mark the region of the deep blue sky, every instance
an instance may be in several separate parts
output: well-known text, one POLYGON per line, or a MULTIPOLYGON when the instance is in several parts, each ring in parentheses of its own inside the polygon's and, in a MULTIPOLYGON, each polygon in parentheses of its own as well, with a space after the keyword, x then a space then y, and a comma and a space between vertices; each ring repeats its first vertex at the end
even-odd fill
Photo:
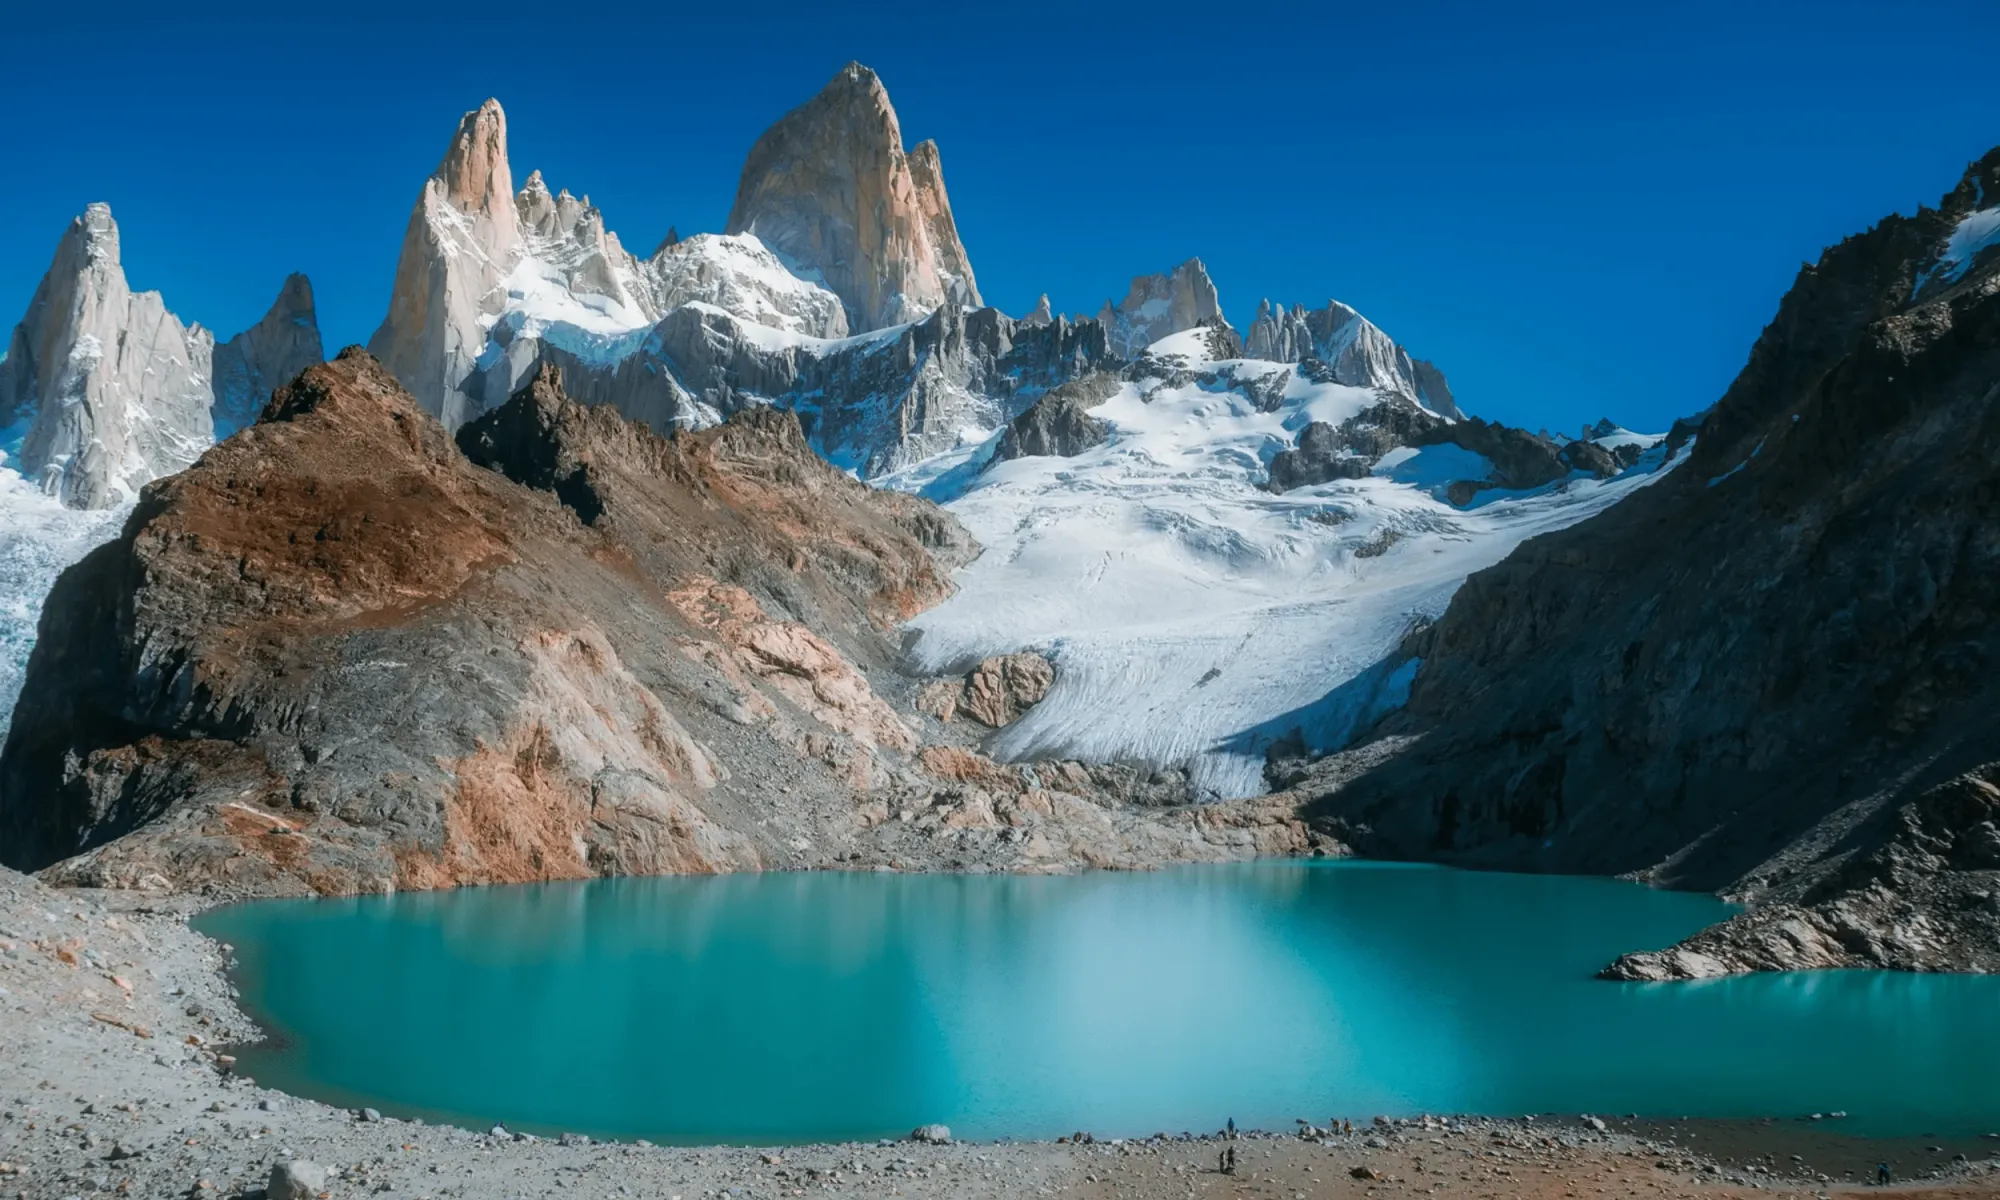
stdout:
POLYGON ((113 204, 133 285, 163 290, 170 308, 228 335, 259 317, 290 269, 314 279, 329 347, 365 340, 384 310, 407 211, 461 113, 491 93, 507 106, 516 183, 538 166, 554 186, 589 194, 630 248, 646 253, 671 223, 685 234, 722 227, 745 152, 761 130, 854 58, 882 73, 911 141, 936 137, 959 224, 987 300, 1017 314, 1046 290, 1061 311, 1091 310, 1138 274, 1203 256, 1234 322, 1246 325, 1260 296, 1312 304, 1343 298, 1446 372, 1469 410, 1511 423, 1571 427, 1605 412, 1647 429, 1709 404, 1733 376, 1802 260, 1889 212, 1934 202, 2000 134, 1990 75, 2000 11, 1992 2, 1814 3, 1219 5, 906 5, 670 4, 286 6, 45 7, 5 17, 8 69, 0 78, 7 219, 0 221, 0 322, 18 320, 66 222, 93 199, 113 204))

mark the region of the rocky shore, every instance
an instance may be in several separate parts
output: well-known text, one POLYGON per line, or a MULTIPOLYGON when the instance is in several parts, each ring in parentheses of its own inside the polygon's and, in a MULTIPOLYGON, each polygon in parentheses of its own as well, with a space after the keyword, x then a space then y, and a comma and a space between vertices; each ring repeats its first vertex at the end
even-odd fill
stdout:
POLYGON ((1509 1119, 1372 1119, 1356 1113, 1351 1134, 1311 1126, 1239 1137, 1235 1173, 1217 1171, 1223 1141, 1215 1131, 1120 1139, 1057 1131, 1021 1131, 1055 1139, 998 1144, 915 1140, 780 1147, 669 1147, 464 1129, 344 1110, 275 1092, 235 1073, 229 1046, 261 1036, 234 1002, 225 949, 188 928, 199 899, 53 887, 0 869, 0 1197, 253 1197, 268 1194, 394 1198, 598 1196, 758 1199, 813 1194, 928 1197, 1445 1196, 1487 1199, 1604 1196, 1685 1199, 1765 1193, 1819 1198, 1859 1186, 1878 1160, 1891 1161, 1906 1195, 1968 1197, 2000 1194, 1996 1141, 1870 1141, 1827 1131, 1838 1122, 1651 1123, 1580 1116, 1509 1119))

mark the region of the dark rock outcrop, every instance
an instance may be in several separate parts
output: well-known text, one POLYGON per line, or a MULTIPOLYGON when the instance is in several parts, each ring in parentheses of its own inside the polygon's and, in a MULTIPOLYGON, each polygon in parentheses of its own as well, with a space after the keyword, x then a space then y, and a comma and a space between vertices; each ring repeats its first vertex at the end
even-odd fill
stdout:
MULTIPOLYGON (((1920 969, 1992 964, 1944 931, 1987 928, 1969 917, 1992 891, 1983 855, 1986 794, 2000 747, 2000 536, 1991 517, 2000 485, 2000 265, 1992 254, 1944 273, 1937 269, 1956 224, 2000 188, 2000 150, 1978 162, 1938 209, 1888 218, 1804 267, 1728 392, 1698 424, 1676 429, 1683 467, 1600 516, 1533 541, 1466 583, 1440 621, 1405 645, 1421 662, 1407 705, 1377 732, 1415 738, 1408 749, 1343 786, 1308 792, 1325 820, 1373 854, 1529 869, 1636 875, 1667 886, 1720 890, 1763 908, 1689 944, 1722 970, 1864 962, 1920 969)), ((1655 959, 1628 962, 1627 973, 1699 973, 1655 959)))
POLYGON ((1268 468, 1268 488, 1274 492, 1282 492, 1339 479, 1357 479, 1369 476, 1375 457, 1358 455, 1342 435, 1343 430, 1325 422, 1310 422, 1300 433, 1298 444, 1275 455, 1268 468))
POLYGON ((1315 421, 1300 432, 1298 444, 1275 455, 1270 465, 1268 487, 1276 493, 1344 478, 1365 478, 1384 455, 1397 448, 1453 445, 1483 456, 1492 466, 1481 478, 1454 481, 1445 487, 1448 501, 1463 507, 1488 487, 1522 490, 1538 487, 1580 470, 1604 479, 1637 462, 1637 449, 1608 450, 1589 442, 1558 443, 1545 436, 1475 418, 1450 422, 1400 395, 1393 395, 1335 426, 1315 421))
POLYGON ((1096 374, 1055 387, 1008 424, 995 448, 993 461, 998 462, 1026 456, 1072 457, 1105 441, 1110 434, 1107 424, 1089 415, 1089 410, 1103 404, 1119 387, 1118 377, 1107 374, 1096 374))

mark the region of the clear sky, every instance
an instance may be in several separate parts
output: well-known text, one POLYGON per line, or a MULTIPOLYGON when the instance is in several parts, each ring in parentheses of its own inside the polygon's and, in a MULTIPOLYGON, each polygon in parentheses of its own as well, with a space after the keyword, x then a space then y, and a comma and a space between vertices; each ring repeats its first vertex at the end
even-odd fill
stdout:
POLYGON ((226 336, 257 319, 291 269, 313 277, 329 349, 366 339, 386 308, 395 258, 411 204, 462 112, 492 94, 507 106, 516 185, 538 166, 553 186, 591 195, 629 248, 646 253, 671 224, 685 234, 722 228, 745 152, 762 129, 855 58, 880 71, 911 141, 937 139, 959 225, 987 301, 1019 314, 1046 290, 1060 311, 1091 311, 1139 274, 1202 256, 1235 323, 1246 326, 1260 297, 1313 304, 1340 297, 1445 371, 1468 410, 1513 424, 1567 428, 1604 414, 1654 430, 1718 397, 1803 260, 1887 213, 1934 202, 2000 134, 1992 74, 2000 7, 1989 0, 1599 3, 1037 4, 385 4, 251 5, 40 6, 4 16, 0 143, 8 199, 0 225, 0 322, 19 319, 65 225, 88 201, 108 200, 120 222, 130 280, 226 336))

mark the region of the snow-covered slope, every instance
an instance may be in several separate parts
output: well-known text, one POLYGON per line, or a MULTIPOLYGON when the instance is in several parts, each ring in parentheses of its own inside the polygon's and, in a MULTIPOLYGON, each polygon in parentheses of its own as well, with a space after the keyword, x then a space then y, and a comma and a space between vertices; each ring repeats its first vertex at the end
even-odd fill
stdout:
POLYGON ((1450 480, 1484 477, 1492 464, 1452 444, 1394 450, 1380 459, 1373 475, 1274 494, 1263 489, 1267 464, 1310 421, 1339 424, 1382 400, 1378 391, 1314 380, 1294 365, 1256 360, 1209 362, 1200 330, 1152 346, 1152 361, 1187 369, 1126 381, 1093 415, 1112 427, 1110 440, 1073 458, 1029 457, 984 466, 991 440, 889 478, 888 482, 938 497, 984 544, 984 554, 962 571, 956 596, 912 622, 915 665, 931 673, 958 670, 985 655, 1035 648, 1054 659, 1058 677, 1047 698, 993 738, 989 748, 1003 758, 1131 759, 1188 768, 1195 785, 1221 797, 1257 794, 1268 747, 1295 732, 1316 748, 1336 745, 1360 722, 1398 702, 1409 681, 1375 669, 1415 623, 1437 617, 1467 574, 1498 561, 1524 538, 1579 521, 1660 477, 1660 450, 1610 481, 1579 474, 1530 492, 1481 491, 1473 508, 1456 508, 1440 498, 1450 480))
POLYGON ((32 648, 43 603, 57 576, 91 549, 115 536, 131 509, 129 504, 93 509, 69 508, 9 467, 0 464, 0 744, 4 744, 11 714, 23 681, 27 659, 32 648))

